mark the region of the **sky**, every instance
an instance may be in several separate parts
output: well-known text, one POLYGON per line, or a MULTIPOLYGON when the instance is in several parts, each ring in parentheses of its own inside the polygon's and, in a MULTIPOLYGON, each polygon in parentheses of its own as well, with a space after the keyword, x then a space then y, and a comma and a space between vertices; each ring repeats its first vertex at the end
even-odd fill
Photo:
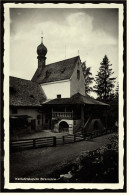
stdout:
POLYGON ((43 44, 47 47, 48 51, 47 55, 46 64, 47 64, 62 60, 76 56, 79 54, 82 62, 86 61, 87 67, 91 67, 91 71, 94 77, 97 73, 103 58, 106 53, 112 66, 114 72, 114 76, 118 78, 118 13, 118 9, 112 8, 113 9, 101 8, 85 8, 81 9, 77 8, 16 8, 10 8, 10 76, 15 76, 21 78, 27 79, 31 79, 38 66, 37 53, 37 47, 41 42, 41 33, 43 30, 43 44))

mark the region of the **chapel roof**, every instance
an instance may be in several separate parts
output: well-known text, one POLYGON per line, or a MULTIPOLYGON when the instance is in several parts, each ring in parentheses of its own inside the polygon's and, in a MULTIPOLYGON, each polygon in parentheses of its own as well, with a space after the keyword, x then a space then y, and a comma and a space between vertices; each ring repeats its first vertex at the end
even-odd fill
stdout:
POLYGON ((76 65, 77 60, 81 58, 78 56, 71 58, 60 61, 53 63, 47 65, 42 68, 37 68, 37 69, 32 79, 32 81, 39 83, 39 84, 53 82, 57 81, 66 80, 71 78, 73 72, 76 65))
POLYGON ((27 80, 15 77, 10 76, 10 106, 40 106, 42 101, 43 102, 44 102, 46 98, 44 93, 43 90, 40 85, 34 82, 27 80))

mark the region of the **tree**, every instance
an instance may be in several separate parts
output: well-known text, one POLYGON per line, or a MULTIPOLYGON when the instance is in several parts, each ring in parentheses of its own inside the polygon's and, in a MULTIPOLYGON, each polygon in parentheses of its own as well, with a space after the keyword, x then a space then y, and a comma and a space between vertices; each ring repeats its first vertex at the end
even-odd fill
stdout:
POLYGON ((117 81, 117 84, 114 95, 114 100, 118 105, 119 93, 119 83, 117 81))
POLYGON ((82 68, 84 76, 85 82, 85 93, 91 93, 89 92, 93 91, 93 88, 90 86, 93 82, 94 78, 92 77, 91 68, 92 67, 86 67, 86 63, 84 61, 82 64, 82 68))
POLYGON ((112 64, 110 64, 110 60, 109 62, 107 55, 105 55, 101 63, 100 62, 100 66, 99 71, 98 71, 96 76, 95 77, 96 86, 95 84, 94 88, 94 92, 96 92, 98 96, 98 99, 101 100, 107 101, 109 100, 113 90, 115 81, 116 78, 113 78, 112 76, 114 73, 111 68, 112 64))

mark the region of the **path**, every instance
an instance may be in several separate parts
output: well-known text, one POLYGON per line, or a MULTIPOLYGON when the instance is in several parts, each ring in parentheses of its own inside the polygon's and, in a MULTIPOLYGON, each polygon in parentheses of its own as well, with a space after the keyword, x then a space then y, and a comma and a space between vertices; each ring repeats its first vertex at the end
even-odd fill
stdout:
POLYGON ((112 134, 108 134, 100 137, 95 138, 89 141, 83 141, 65 145, 54 147, 43 148, 28 150, 20 152, 12 153, 10 159, 10 168, 11 182, 16 177, 45 177, 49 174, 55 170, 64 163, 70 161, 74 160, 79 156, 82 151, 87 151, 87 150, 91 151, 96 149, 108 143, 109 142, 108 138, 113 135, 112 134))
POLYGON ((35 132, 28 134, 26 134, 18 136, 12 136, 11 138, 12 142, 14 140, 29 139, 37 138, 44 137, 57 136, 55 137, 59 138, 63 136, 69 134, 67 132, 57 133, 55 133, 50 130, 44 130, 40 132, 35 132))

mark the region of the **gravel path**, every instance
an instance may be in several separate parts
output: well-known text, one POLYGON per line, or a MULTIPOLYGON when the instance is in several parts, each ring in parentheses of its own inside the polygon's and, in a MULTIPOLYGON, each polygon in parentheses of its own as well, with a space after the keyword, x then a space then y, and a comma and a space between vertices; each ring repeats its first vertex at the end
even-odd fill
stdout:
POLYGON ((33 149, 20 152, 12 153, 10 157, 10 177, 13 182, 15 177, 47 177, 47 175, 51 173, 64 163, 74 160, 79 156, 82 151, 91 151, 96 149, 108 143, 109 142, 108 138, 114 134, 110 134, 95 138, 89 141, 84 141, 78 142, 71 144, 62 145, 62 146, 44 148, 34 149, 33 149))

